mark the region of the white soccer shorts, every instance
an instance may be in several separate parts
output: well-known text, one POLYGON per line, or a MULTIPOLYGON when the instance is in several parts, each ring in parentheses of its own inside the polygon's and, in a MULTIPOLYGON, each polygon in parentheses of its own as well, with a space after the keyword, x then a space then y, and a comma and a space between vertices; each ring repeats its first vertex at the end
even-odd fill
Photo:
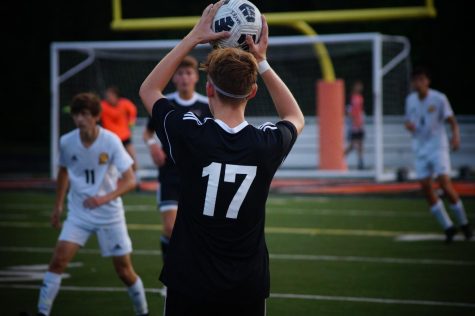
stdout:
POLYGON ((125 220, 109 225, 93 225, 74 219, 67 219, 64 223, 59 239, 59 240, 72 242, 78 244, 82 247, 85 245, 91 234, 96 234, 101 251, 102 257, 121 256, 128 254, 132 252, 132 244, 126 226, 125 220))
POLYGON ((424 179, 433 177, 437 177, 441 175, 449 175, 451 169, 450 158, 448 150, 439 150, 441 151, 434 152, 429 155, 425 156, 417 157, 415 163, 416 175, 417 179, 424 179))

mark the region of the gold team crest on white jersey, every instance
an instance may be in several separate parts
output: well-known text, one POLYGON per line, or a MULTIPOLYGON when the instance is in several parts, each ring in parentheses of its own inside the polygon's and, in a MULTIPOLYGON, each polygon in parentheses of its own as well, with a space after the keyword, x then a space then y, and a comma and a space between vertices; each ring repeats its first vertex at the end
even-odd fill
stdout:
POLYGON ((430 105, 428 108, 428 112, 430 113, 434 113, 432 112, 436 111, 436 106, 434 105, 430 105))
POLYGON ((102 165, 107 163, 109 159, 109 157, 107 153, 101 153, 99 156, 99 164, 102 165))

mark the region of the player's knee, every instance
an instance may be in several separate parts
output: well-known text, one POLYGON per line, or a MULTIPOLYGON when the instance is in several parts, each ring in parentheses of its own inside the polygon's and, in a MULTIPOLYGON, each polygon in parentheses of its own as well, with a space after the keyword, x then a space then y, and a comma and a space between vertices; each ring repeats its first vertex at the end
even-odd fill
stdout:
POLYGON ((163 227, 163 234, 168 238, 170 238, 172 234, 173 228, 173 223, 171 222, 167 222, 169 223, 165 223, 163 227))
POLYGON ((176 211, 171 211, 164 213, 162 218, 163 230, 163 235, 169 238, 171 237, 175 221, 176 217, 176 211))
POLYGON ((449 181, 448 183, 440 184, 441 187, 444 192, 450 201, 452 203, 456 203, 459 199, 458 193, 456 191, 453 186, 449 181))
POLYGON ((448 191, 452 191, 453 188, 451 183, 450 180, 444 180, 446 179, 439 181, 439 184, 442 189, 446 192, 448 191))

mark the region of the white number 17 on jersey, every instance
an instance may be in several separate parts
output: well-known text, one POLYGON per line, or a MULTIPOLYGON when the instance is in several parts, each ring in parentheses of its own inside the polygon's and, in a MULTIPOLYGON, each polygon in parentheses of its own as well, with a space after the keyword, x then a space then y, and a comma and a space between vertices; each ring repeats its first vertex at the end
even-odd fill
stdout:
MULTIPOLYGON (((246 176, 233 198, 226 213, 226 217, 236 219, 240 208, 256 175, 257 167, 255 166, 249 166, 226 164, 225 169, 224 182, 234 183, 236 179, 236 174, 245 174, 246 176)), ((202 177, 209 177, 207 187, 203 215, 212 216, 214 215, 222 164, 214 162, 204 168, 203 167, 202 177)))

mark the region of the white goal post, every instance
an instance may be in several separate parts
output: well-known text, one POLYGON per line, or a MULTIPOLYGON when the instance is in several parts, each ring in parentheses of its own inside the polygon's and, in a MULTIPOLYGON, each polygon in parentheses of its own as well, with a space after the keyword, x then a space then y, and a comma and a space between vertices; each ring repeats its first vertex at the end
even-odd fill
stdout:
MULTIPOLYGON (((373 109, 368 113, 370 125, 367 150, 364 157, 371 163, 366 170, 328 171, 318 170, 317 130, 313 124, 319 125, 315 117, 315 102, 310 96, 303 100, 307 107, 313 107, 314 111, 308 110, 304 111, 308 127, 306 136, 297 141, 296 147, 300 146, 295 155, 290 154, 277 176, 286 177, 358 177, 373 178, 378 181, 393 179, 397 167, 385 163, 384 121, 387 105, 383 94, 391 89, 395 82, 403 87, 398 90, 397 107, 403 107, 401 102, 409 88, 409 65, 410 44, 406 37, 390 36, 377 33, 357 33, 313 36, 291 36, 271 37, 269 41, 269 55, 270 63, 274 68, 273 49, 283 68, 275 68, 285 82, 300 76, 293 73, 287 60, 295 61, 295 65, 300 65, 300 55, 305 55, 307 61, 312 50, 307 48, 316 43, 322 43, 329 47, 330 55, 335 65, 336 77, 346 79, 346 73, 352 78, 367 76, 367 99, 373 109), (338 61, 334 60, 333 52, 344 60, 349 52, 353 53, 364 50, 368 57, 353 57, 367 60, 367 66, 362 70, 353 69, 351 63, 345 67, 352 69, 338 71, 338 61), (403 67, 401 73, 385 86, 385 78, 397 67, 403 67), (385 53, 386 42, 398 46, 389 54, 385 53)), ((180 40, 155 40, 151 41, 66 42, 56 42, 51 44, 51 121, 50 176, 54 179, 57 173, 59 156, 59 139, 64 127, 62 115, 65 103, 75 93, 83 91, 102 91, 108 79, 107 67, 115 67, 115 78, 121 66, 109 66, 106 61, 97 65, 99 59, 145 60, 143 74, 151 70, 151 59, 155 64, 168 51, 177 45, 180 40)), ((131 94, 135 93, 134 97, 138 99, 138 88, 145 77, 141 74, 136 76, 127 73, 127 86, 131 86, 131 94)), ((255 110, 251 115, 250 122, 275 118, 275 114, 267 110, 255 110)), ((200 45, 194 50, 203 56, 210 50, 210 45, 200 45)), ((322 76, 313 71, 315 78, 304 80, 313 80, 312 85, 322 76)), ((354 65, 360 63, 362 68, 364 63, 354 59, 354 65)), ((259 93, 267 93, 261 84, 259 93)), ((317 57, 313 55, 314 63, 318 67, 317 57)), ((291 89, 299 100, 299 92, 291 89)), ((397 114, 401 116, 399 108, 397 114)), ((392 110, 387 114, 394 114, 392 110)))

